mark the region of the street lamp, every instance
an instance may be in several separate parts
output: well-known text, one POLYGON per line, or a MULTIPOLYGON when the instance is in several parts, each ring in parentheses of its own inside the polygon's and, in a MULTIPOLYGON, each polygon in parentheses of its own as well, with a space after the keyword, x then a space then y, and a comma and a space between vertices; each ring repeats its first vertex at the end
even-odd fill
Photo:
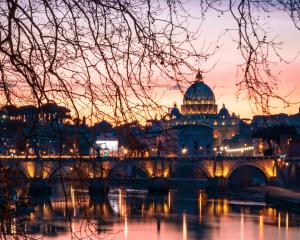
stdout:
POLYGON ((182 154, 185 155, 187 154, 188 150, 186 147, 183 147, 182 150, 182 154))
POLYGON ((13 157, 15 155, 16 151, 15 149, 11 148, 9 151, 11 156, 13 157))
POLYGON ((125 156, 128 154, 128 149, 126 148, 124 148, 123 152, 125 156))

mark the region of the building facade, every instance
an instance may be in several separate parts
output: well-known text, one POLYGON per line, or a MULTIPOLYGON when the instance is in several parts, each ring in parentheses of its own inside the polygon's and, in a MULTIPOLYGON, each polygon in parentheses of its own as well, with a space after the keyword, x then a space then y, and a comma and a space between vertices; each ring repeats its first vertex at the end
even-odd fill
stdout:
POLYGON ((175 126, 190 125, 205 124, 211 127, 213 130, 214 147, 216 148, 222 147, 225 143, 226 140, 230 140, 233 137, 239 133, 240 118, 233 113, 231 115, 225 105, 224 103, 222 107, 218 112, 218 106, 216 102, 214 94, 211 88, 207 85, 204 82, 202 74, 198 71, 194 82, 186 91, 184 95, 182 107, 180 112, 175 103, 174 107, 169 111, 169 126, 175 126))

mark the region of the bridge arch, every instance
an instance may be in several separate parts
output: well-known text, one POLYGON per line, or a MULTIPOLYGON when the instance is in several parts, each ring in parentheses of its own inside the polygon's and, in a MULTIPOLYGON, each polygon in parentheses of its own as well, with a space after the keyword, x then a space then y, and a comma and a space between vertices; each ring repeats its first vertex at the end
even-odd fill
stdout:
POLYGON ((242 163, 234 166, 229 172, 227 176, 227 182, 229 186, 246 186, 260 184, 267 184, 270 179, 270 177, 268 173, 264 167, 259 164, 255 163, 242 163))
POLYGON ((130 178, 137 177, 144 178, 148 178, 149 176, 145 170, 141 167, 135 164, 130 163, 128 164, 117 164, 113 165, 111 169, 109 171, 108 177, 111 178, 116 178, 114 177, 121 178, 130 178))
POLYGON ((54 176, 60 176, 60 170, 63 177, 64 178, 86 178, 90 177, 88 173, 81 167, 79 167, 75 164, 64 164, 66 165, 59 166, 55 168, 49 173, 47 177, 48 179, 52 179, 56 177, 54 176))
POLYGON ((176 165, 174 169, 172 170, 170 174, 170 178, 186 178, 203 179, 207 179, 211 178, 211 176, 204 166, 198 164, 188 163, 183 163, 185 164, 180 164, 176 165))

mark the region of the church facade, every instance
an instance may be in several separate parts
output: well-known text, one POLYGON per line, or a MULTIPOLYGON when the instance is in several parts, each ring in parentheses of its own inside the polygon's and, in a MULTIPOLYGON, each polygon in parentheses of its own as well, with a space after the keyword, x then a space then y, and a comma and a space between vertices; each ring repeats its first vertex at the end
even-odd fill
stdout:
POLYGON ((230 114, 228 110, 224 104, 218 112, 218 106, 216 103, 215 96, 212 90, 208 85, 204 83, 203 77, 200 71, 198 71, 194 82, 186 91, 184 95, 183 102, 181 106, 181 112, 175 104, 173 108, 169 111, 169 119, 168 123, 170 126, 201 125, 205 124, 213 129, 214 148, 219 148, 226 144, 226 140, 229 140, 236 135, 239 131, 239 125, 240 121, 239 117, 234 114, 230 114))
POLYGON ((208 85, 204 83, 202 75, 199 70, 196 76, 195 80, 191 86, 185 92, 180 111, 176 104, 169 111, 167 115, 158 120, 148 120, 144 130, 138 139, 149 149, 148 156, 168 156, 205 157, 210 157, 217 153, 221 149, 227 148, 227 142, 239 133, 241 120, 234 114, 230 114, 224 103, 219 111, 216 103, 215 96, 212 90, 208 85))

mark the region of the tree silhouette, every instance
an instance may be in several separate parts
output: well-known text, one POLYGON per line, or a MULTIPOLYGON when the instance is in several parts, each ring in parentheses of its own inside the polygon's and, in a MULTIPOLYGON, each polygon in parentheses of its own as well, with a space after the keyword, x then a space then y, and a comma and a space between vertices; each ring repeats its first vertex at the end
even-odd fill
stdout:
MULTIPOLYGON (((0 46, 0 61, 1 81, 0 90, 6 103, 24 102, 39 105, 52 101, 65 103, 78 117, 80 108, 88 109, 89 116, 103 116, 116 122, 139 118, 149 118, 151 110, 158 111, 158 105, 154 89, 160 84, 157 79, 158 74, 166 82, 180 86, 185 83, 185 73, 199 67, 199 61, 205 61, 214 51, 209 52, 203 48, 197 48, 193 45, 198 34, 189 30, 189 21, 193 18, 186 9, 186 2, 179 0, 162 2, 148 0, 136 1, 115 0, 111 1, 93 0, 86 1, 68 0, 47 1, 43 0, 32 0, 26 1, 8 0, 0 5, 0 27, 1 31, 0 46)), ((236 28, 228 30, 234 32, 237 46, 244 60, 238 67, 242 75, 237 80, 237 85, 241 91, 246 91, 250 101, 254 101, 264 112, 268 112, 270 105, 270 99, 277 98, 288 104, 287 100, 276 93, 277 79, 271 68, 274 54, 280 62, 284 60, 277 51, 282 44, 269 37, 262 20, 268 17, 271 12, 280 11, 289 14, 294 26, 299 29, 299 1, 267 0, 263 1, 245 0, 236 1, 230 0, 199 0, 199 18, 205 18, 208 11, 216 11, 221 15, 229 12, 236 23, 236 28)))
MULTIPOLYGON (((156 89, 165 85, 175 85, 180 89, 187 81, 188 73, 193 73, 206 60, 218 50, 218 43, 209 48, 195 46, 195 41, 199 36, 199 29, 193 32, 190 28, 190 20, 194 18, 204 20, 209 12, 214 11, 221 15, 230 14, 236 24, 236 28, 225 30, 232 33, 237 47, 241 53, 242 61, 238 66, 237 86, 240 91, 246 91, 249 101, 252 101, 265 112, 269 111, 271 99, 279 99, 286 104, 290 104, 287 99, 277 94, 277 78, 272 69, 274 55, 278 61, 284 61, 279 52, 281 44, 269 36, 263 25, 271 12, 278 11, 288 14, 294 27, 300 31, 300 4, 298 0, 266 0, 262 1, 252 0, 198 0, 199 13, 195 18, 189 13, 186 1, 176 0, 157 1, 151 0, 25 0, 6 0, 0 2, 0 95, 1 115, 11 111, 10 119, 19 118, 30 122, 25 139, 19 139, 20 149, 24 150, 24 145, 30 139, 37 145, 33 138, 40 129, 54 133, 62 155, 64 151, 63 140, 67 138, 70 131, 75 139, 68 139, 69 145, 74 146, 74 142, 80 145, 92 146, 85 134, 85 119, 81 124, 80 119, 83 114, 90 119, 105 119, 117 125, 143 119, 150 119, 153 113, 161 114, 163 110, 157 100, 156 89), (62 130, 59 125, 70 118, 70 112, 74 117, 74 122, 78 129, 72 129, 68 132, 62 130), (49 123, 45 129, 36 127, 40 122, 40 118, 49 123), (27 108, 20 109, 15 106, 32 104, 27 108)), ((123 131, 124 126, 119 126, 119 133, 124 139, 124 144, 135 149, 145 149, 127 128, 123 131)), ((0 163, 0 193, 4 196, 9 195, 7 176, 8 170, 0 163)), ((5 236, 4 229, 12 217, 9 213, 9 200, 2 206, 6 211, 0 225, 1 234, 5 236)), ((62 185, 65 192, 61 170, 58 170, 62 185)), ((85 170, 79 168, 81 176, 85 170)), ((80 154, 74 153, 75 157, 80 158, 80 154)), ((67 215, 71 216, 67 207, 67 215)))

